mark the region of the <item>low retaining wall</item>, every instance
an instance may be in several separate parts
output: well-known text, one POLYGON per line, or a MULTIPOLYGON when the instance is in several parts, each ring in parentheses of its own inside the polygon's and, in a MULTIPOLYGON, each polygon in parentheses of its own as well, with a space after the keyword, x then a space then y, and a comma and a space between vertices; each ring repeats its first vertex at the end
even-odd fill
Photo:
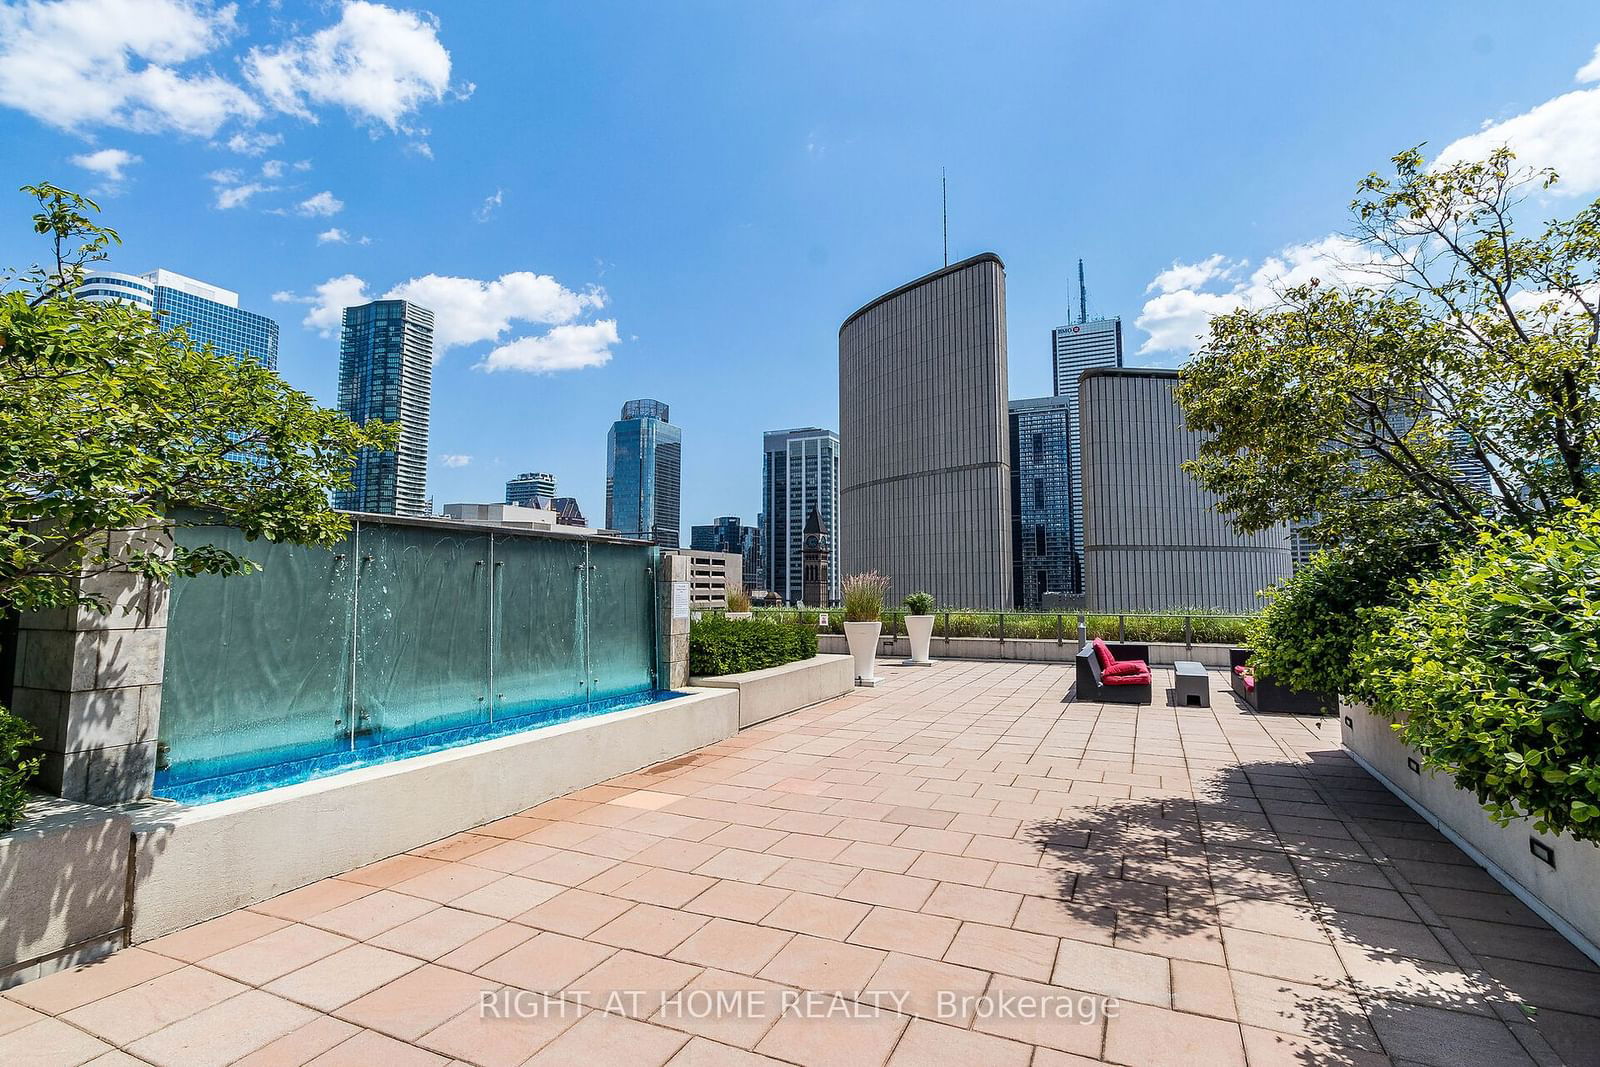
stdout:
POLYGON ((850 656, 830 654, 762 670, 730 675, 691 679, 692 686, 735 690, 738 695, 738 725, 742 729, 826 700, 847 694, 855 687, 853 661, 850 656))
POLYGON ((118 811, 47 797, 30 806, 25 823, 0 836, 0 989, 89 961, 122 947, 125 943, 125 911, 131 818, 118 811))
POLYGON ((1600 964, 1600 846, 1562 836, 1535 833, 1531 820, 1521 818, 1503 827, 1492 821, 1471 792, 1458 788, 1449 776, 1422 769, 1419 754, 1401 741, 1385 719, 1371 713, 1365 706, 1345 706, 1340 709, 1343 745, 1361 765, 1444 834, 1589 957, 1600 964), (1543 848, 1553 864, 1536 855, 1543 848))
POLYGON ((738 732, 738 694, 725 690, 698 690, 661 703, 548 727, 212 804, 152 806, 133 819, 134 884, 129 938, 137 943, 515 813, 580 788, 711 745, 738 732))
MULTIPOLYGON (((933 658, 991 661, 1051 662, 1070 663, 1076 656, 1079 646, 1075 636, 1059 642, 1046 639, 948 638, 933 636, 929 653, 933 658)), ((1151 663, 1169 665, 1180 659, 1200 662, 1208 667, 1229 667, 1229 645, 1167 643, 1150 643, 1151 663)), ((879 661, 891 665, 894 660, 910 658, 909 639, 901 636, 880 638, 879 661)), ((843 635, 819 634, 819 652, 848 653, 847 641, 843 635)))

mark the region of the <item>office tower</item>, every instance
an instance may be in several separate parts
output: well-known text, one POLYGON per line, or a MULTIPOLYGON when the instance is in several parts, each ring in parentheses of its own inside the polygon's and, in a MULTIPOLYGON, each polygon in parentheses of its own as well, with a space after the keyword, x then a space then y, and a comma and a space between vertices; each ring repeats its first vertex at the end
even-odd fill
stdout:
POLYGON ((557 524, 576 527, 587 527, 587 521, 574 497, 554 497, 551 502, 551 509, 557 512, 557 524))
POLYGON ((622 406, 621 419, 613 424, 608 435, 606 493, 606 527, 623 535, 652 541, 659 546, 676 548, 680 545, 681 430, 668 422, 669 406, 655 399, 630 400, 622 406))
POLYGON ((1065 401, 1068 414, 1069 492, 1072 500, 1069 526, 1070 550, 1074 558, 1073 577, 1076 583, 1070 592, 1079 596, 1083 593, 1082 578, 1084 571, 1082 494, 1080 448, 1078 425, 1078 383, 1084 371, 1100 368, 1117 368, 1123 366, 1123 344, 1120 317, 1090 319, 1088 315, 1084 266, 1081 258, 1078 262, 1078 312, 1075 320, 1052 330, 1052 369, 1055 395, 1065 401))
POLYGON ((505 503, 520 506, 536 508, 550 508, 555 495, 556 480, 553 474, 529 472, 520 474, 505 483, 505 503))
POLYGON ((123 300, 156 313, 162 330, 184 327, 190 340, 198 344, 211 344, 217 352, 242 359, 250 357, 269 369, 277 370, 279 327, 274 319, 238 308, 239 294, 161 268, 138 276, 94 269, 87 273, 75 295, 81 299, 102 302, 123 300))
POLYGON ((1081 587, 1077 555, 1073 552, 1071 537, 1070 416, 1065 397, 1012 400, 1009 405, 1014 603, 1021 610, 1039 610, 1045 607, 1045 592, 1073 596, 1081 587))
POLYGON ((831 538, 817 508, 812 508, 803 527, 802 556, 802 603, 810 606, 827 607, 831 589, 829 562, 832 553, 831 538))
POLYGON ((352 489, 336 492, 333 505, 339 509, 421 517, 432 513, 426 489, 434 312, 404 300, 380 300, 344 309, 340 351, 340 409, 358 425, 373 420, 400 424, 398 446, 393 450, 362 449, 355 468, 352 489))
POLYGON ((1012 604, 1011 527, 1004 266, 997 255, 985 253, 934 271, 874 300, 850 316, 840 328, 841 523, 835 525, 845 573, 876 571, 892 579, 892 601, 914 591, 931 592, 943 606, 1007 610, 1012 604))
MULTIPOLYGON (((840 524, 839 498, 840 438, 835 432, 813 426, 765 432, 764 437, 761 538, 766 587, 788 604, 801 601, 803 593, 802 541, 804 523, 813 508, 818 510, 827 529, 837 531, 840 524)), ((833 537, 830 548, 830 586, 826 604, 840 600, 840 566, 838 536, 833 537)))
POLYGON ((710 524, 692 526, 691 531, 691 548, 696 551, 734 554, 740 556, 742 563, 742 576, 746 588, 757 588, 765 580, 761 568, 761 545, 759 528, 742 524, 742 519, 735 516, 720 516, 710 524))
POLYGON ((1259 609, 1256 593, 1281 581, 1291 572, 1290 532, 1284 525, 1253 535, 1238 534, 1212 494, 1202 489, 1180 466, 1196 456, 1201 436, 1186 429, 1174 396, 1178 371, 1134 369, 1097 369, 1083 374, 1079 396, 1082 456, 1085 574, 1088 611, 1112 613, 1202 609, 1244 614, 1259 609))

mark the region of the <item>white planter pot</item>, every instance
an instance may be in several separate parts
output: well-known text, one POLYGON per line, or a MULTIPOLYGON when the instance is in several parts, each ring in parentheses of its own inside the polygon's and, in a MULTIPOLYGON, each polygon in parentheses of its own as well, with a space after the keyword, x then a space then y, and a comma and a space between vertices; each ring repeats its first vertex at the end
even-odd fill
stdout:
POLYGON ((910 658, 904 661, 904 665, 920 666, 931 665, 930 652, 931 638, 935 615, 907 615, 904 619, 909 640, 910 650, 910 658))
POLYGON ((878 642, 881 632, 881 622, 844 622, 845 635, 853 658, 857 686, 876 686, 881 680, 875 675, 876 654, 878 642))

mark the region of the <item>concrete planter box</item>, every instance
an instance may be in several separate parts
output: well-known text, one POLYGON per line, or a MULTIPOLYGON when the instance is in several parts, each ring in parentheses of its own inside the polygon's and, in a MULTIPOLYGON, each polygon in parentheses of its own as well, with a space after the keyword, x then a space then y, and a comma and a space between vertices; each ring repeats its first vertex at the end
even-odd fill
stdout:
MULTIPOLYGON (((934 635, 929 652, 936 659, 952 659, 1070 664, 1075 658, 1079 646, 1075 634, 1059 643, 1048 639, 949 638, 934 635)), ((1153 664, 1170 665, 1180 659, 1196 661, 1208 667, 1227 668, 1230 645, 1197 644, 1193 645, 1151 643, 1149 647, 1153 664)), ((880 639, 878 653, 885 660, 910 658, 911 650, 907 639, 903 634, 891 638, 886 636, 880 639)), ((842 653, 848 651, 844 636, 819 633, 819 652, 842 653)))
POLYGON ((1600 846, 1561 836, 1535 833, 1531 820, 1517 820, 1502 828, 1489 817, 1472 793, 1458 788, 1449 776, 1421 769, 1419 754, 1401 741, 1384 718, 1373 714, 1364 706, 1344 705, 1340 710, 1343 744, 1357 762, 1466 852, 1509 890, 1599 964, 1600 959, 1600 846), (1553 866, 1535 854, 1545 848, 1553 866))
POLYGON ((738 693, 709 688, 649 706, 578 720, 203 806, 155 804, 136 814, 133 823, 135 877, 130 938, 138 943, 310 883, 504 817, 581 788, 718 742, 738 732, 738 693))
POLYGON ((125 911, 131 818, 128 814, 49 797, 31 805, 23 823, 0 837, 0 989, 98 958, 125 945, 125 911))
POLYGON ((698 687, 736 690, 738 695, 738 725, 743 729, 813 704, 849 693, 854 687, 853 659, 847 655, 819 655, 813 658, 762 670, 730 675, 691 679, 691 684, 698 687))

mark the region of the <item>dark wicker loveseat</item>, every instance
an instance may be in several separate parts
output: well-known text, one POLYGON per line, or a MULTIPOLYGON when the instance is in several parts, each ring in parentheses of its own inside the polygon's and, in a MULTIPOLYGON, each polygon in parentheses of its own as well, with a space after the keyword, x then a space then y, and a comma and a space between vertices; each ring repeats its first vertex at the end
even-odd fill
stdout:
POLYGON ((1148 660, 1148 646, 1140 644, 1108 644, 1098 639, 1085 644, 1076 655, 1076 700, 1134 704, 1152 704, 1152 683, 1148 660), (1100 649, 1104 649, 1114 661, 1114 665, 1106 665, 1100 649))
POLYGON ((1248 666, 1252 650, 1243 648, 1231 648, 1230 653, 1231 680, 1234 693, 1257 712, 1311 715, 1331 713, 1337 710, 1337 701, 1332 695, 1319 692, 1305 692, 1289 688, 1265 678, 1255 676, 1248 666))

